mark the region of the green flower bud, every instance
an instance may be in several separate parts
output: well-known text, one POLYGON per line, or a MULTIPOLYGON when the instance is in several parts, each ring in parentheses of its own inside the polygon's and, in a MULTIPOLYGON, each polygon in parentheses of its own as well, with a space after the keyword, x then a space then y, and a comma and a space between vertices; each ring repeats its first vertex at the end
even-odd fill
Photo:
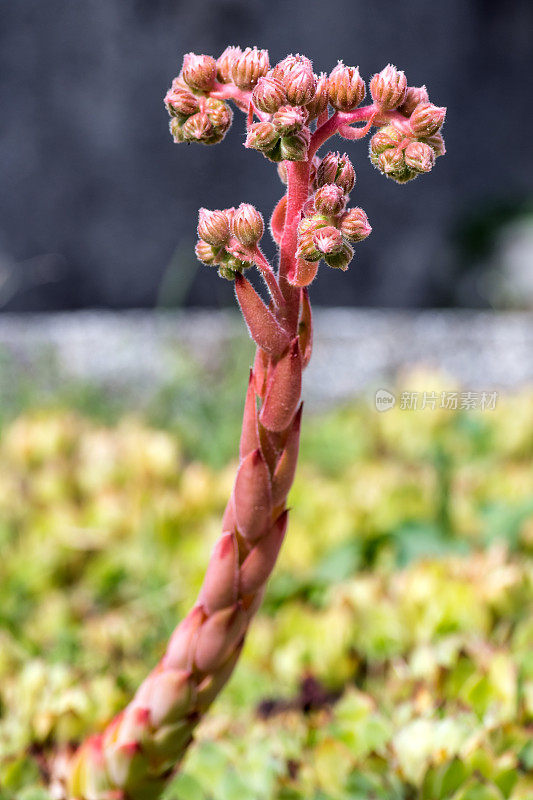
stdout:
POLYGON ((248 132, 245 143, 245 147, 258 150, 264 152, 272 149, 279 139, 279 133, 273 124, 269 122, 260 122, 252 124, 248 132))
POLYGON ((231 126, 232 118, 232 112, 229 106, 224 102, 220 100, 212 98, 208 98, 205 102, 204 109, 211 123, 218 133, 225 135, 231 126))
POLYGON ((344 271, 346 271, 354 255, 354 250, 348 243, 344 242, 341 248, 338 252, 326 256, 324 260, 330 267, 344 271))
POLYGON ((282 137, 280 143, 280 152, 282 160, 298 161, 302 161, 306 160, 310 137, 309 129, 303 129, 288 136, 282 137))

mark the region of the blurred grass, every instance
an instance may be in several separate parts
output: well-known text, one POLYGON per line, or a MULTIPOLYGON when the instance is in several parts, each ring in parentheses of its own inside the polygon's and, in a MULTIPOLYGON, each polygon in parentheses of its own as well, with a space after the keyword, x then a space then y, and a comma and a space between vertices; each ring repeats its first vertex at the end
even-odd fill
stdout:
MULTIPOLYGON (((282 555, 236 674, 202 726, 182 772, 168 792, 168 800, 360 800, 364 798, 440 800, 531 800, 533 697, 533 391, 501 397, 494 412, 392 411, 379 414, 364 401, 304 421, 301 462, 290 500, 292 521, 282 555), (303 702, 302 682, 311 678, 317 683, 311 701, 303 702), (272 714, 265 719, 257 711, 269 697, 272 714)), ((50 394, 36 396, 30 379, 2 410, 0 466, 0 800, 45 800, 40 757, 99 728, 126 700, 163 651, 168 635, 194 599, 231 485, 246 375, 241 370, 243 354, 231 349, 219 372, 208 375, 193 365, 181 362, 167 387, 139 413, 130 414, 128 397, 112 396, 80 384, 64 384, 50 372, 50 394)), ((415 369, 399 379, 398 389, 434 391, 456 389, 444 376, 415 369)))

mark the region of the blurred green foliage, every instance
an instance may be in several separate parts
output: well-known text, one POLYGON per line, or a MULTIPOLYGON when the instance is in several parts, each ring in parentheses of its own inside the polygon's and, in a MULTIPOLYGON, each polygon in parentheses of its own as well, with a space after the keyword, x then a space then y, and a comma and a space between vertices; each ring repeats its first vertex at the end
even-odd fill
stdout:
MULTIPOLYGON (((444 800, 532 800, 533 791, 533 392, 501 397, 494 411, 394 410, 379 414, 363 401, 305 421, 301 464, 290 498, 291 512, 288 536, 261 611, 251 631, 236 673, 204 722, 178 776, 166 792, 167 800, 444 800)), ((4 415, 0 452, 0 800, 49 800, 45 773, 53 754, 100 728, 127 701, 144 675, 162 654, 168 635, 195 598, 231 485, 244 379, 232 365, 204 384, 193 368, 161 393, 142 417, 126 415, 90 390, 57 398, 17 416, 4 415)), ((440 376, 418 370, 403 378, 405 386, 431 391, 454 388, 440 376)))

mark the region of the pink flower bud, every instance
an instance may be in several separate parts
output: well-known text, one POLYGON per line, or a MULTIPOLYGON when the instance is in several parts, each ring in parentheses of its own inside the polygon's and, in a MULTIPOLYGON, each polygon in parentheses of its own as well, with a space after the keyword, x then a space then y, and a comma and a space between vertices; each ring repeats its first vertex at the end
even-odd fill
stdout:
POLYGON ((429 98, 427 90, 425 86, 420 87, 407 87, 406 93, 402 104, 399 106, 398 111, 405 116, 409 117, 417 106, 418 105, 423 102, 427 102, 429 98))
POLYGON ((306 105, 309 120, 315 119, 327 109, 328 103, 328 76, 323 72, 318 76, 314 95, 310 101, 306 105))
POLYGON ((440 133, 436 133, 431 136, 423 138, 423 141, 431 146, 434 152, 436 158, 445 154, 446 152, 445 143, 443 138, 440 133))
POLYGON ((254 88, 260 77, 265 76, 269 70, 269 56, 267 50, 260 50, 255 47, 247 48, 234 59, 232 66, 232 78, 236 86, 242 90, 250 90, 254 88))
POLYGON ((363 240, 369 236, 372 230, 366 214, 362 208, 354 208, 347 211, 342 217, 340 221, 340 230, 342 235, 352 242, 358 242, 363 240))
POLYGON ((310 134, 309 129, 305 128, 288 136, 284 136, 280 141, 280 154, 282 160, 295 161, 305 161, 307 158, 308 148, 310 140, 310 134))
POLYGON ((208 115, 204 112, 200 112, 189 117, 184 123, 182 127, 182 133, 185 141, 193 141, 205 143, 214 143, 217 139, 217 135, 215 130, 209 119, 208 115))
POLYGON ((230 83, 232 79, 232 69, 234 61, 242 54, 241 48, 237 46, 228 46, 219 57, 216 62, 217 76, 218 81, 225 84, 230 83))
POLYGON ((195 254, 199 261, 207 265, 213 265, 217 263, 218 255, 221 247, 212 246, 202 239, 199 239, 195 247, 195 254))
POLYGON ((407 87, 406 77, 403 71, 399 71, 393 65, 389 64, 379 73, 374 75, 370 82, 370 87, 371 95, 375 103, 383 110, 391 110, 396 108, 404 101, 407 87))
POLYGON ((279 138, 279 133, 273 124, 269 122, 259 122, 252 125, 249 130, 245 143, 245 147, 258 150, 264 152, 270 150, 277 142, 279 138))
POLYGON ((354 109, 363 101, 365 94, 365 84, 359 74, 359 69, 355 67, 347 67, 340 61, 330 74, 328 81, 328 93, 329 101, 334 108, 340 111, 346 112, 354 109))
POLYGON ((199 211, 199 220, 197 229, 199 238, 211 245, 220 247, 227 243, 230 235, 230 225, 227 214, 222 210, 209 210, 202 207, 199 211))
POLYGON ((343 238, 341 232, 336 228, 332 226, 326 226, 316 231, 313 235, 313 241, 317 248, 323 255, 327 255, 337 253, 342 248, 343 242, 343 238))
POLYGON ((306 59, 301 58, 285 71, 284 84, 287 95, 288 102, 294 106, 301 106, 311 101, 315 94, 317 79, 312 69, 311 63, 306 59))
POLYGON ((208 91, 212 86, 215 80, 216 74, 216 60, 210 56, 204 55, 197 55, 193 53, 189 53, 184 56, 182 71, 183 79, 191 89, 202 91, 208 91))
POLYGON ((338 252, 325 257, 325 261, 330 267, 346 271, 354 255, 354 250, 348 243, 344 242, 341 248, 338 252))
POLYGON ((346 201, 345 194, 342 189, 334 184, 326 184, 315 191, 314 200, 314 204, 316 211, 329 217, 338 215, 343 211, 346 201))
POLYGON ((264 223, 263 218, 259 211, 251 204, 242 203, 236 210, 233 218, 232 227, 233 232, 237 239, 246 247, 252 247, 257 244, 263 235, 264 231, 264 223))
POLYGON ((287 56, 275 65, 272 71, 272 76, 284 84, 287 77, 292 69, 302 66, 312 72, 312 63, 308 58, 299 54, 294 55, 292 54, 287 56))
POLYGON ((444 122, 446 114, 446 107, 438 107, 428 102, 422 102, 417 105, 410 117, 410 125, 411 129, 416 136, 429 136, 436 133, 440 129, 444 122))
POLYGON ((204 109, 211 123, 217 132, 225 134, 231 126, 232 118, 232 112, 229 106, 224 102, 214 98, 208 98, 204 104, 204 109))
POLYGON ((405 150, 405 162, 408 167, 418 172, 429 172, 433 167, 435 159, 435 153, 430 145, 422 142, 411 142, 405 150))
POLYGON ((199 100, 192 93, 184 89, 176 88, 168 91, 164 99, 165 105, 169 113, 173 116, 181 116, 186 117, 199 112, 199 100))
POLYGON ((272 121, 280 135, 287 135, 299 130, 305 123, 306 114, 302 109, 289 106, 283 106, 272 116, 272 121))
POLYGON ((253 91, 252 99, 256 107, 263 112, 271 114, 276 112, 283 104, 287 102, 287 97, 283 85, 278 81, 272 77, 266 76, 259 79, 253 91))
POLYGON ((315 184, 318 187, 328 184, 335 184, 341 188, 347 194, 351 191, 355 183, 355 173, 351 162, 346 154, 341 155, 338 153, 328 152, 319 164, 316 175, 315 184))

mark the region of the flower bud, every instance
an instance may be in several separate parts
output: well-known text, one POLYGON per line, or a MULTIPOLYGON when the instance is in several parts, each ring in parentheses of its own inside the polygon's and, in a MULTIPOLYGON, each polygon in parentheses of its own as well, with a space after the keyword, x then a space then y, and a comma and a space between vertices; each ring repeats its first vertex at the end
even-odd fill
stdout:
POLYGON ((197 229, 199 238, 214 246, 222 246, 228 241, 230 234, 230 223, 227 215, 224 210, 209 210, 205 208, 200 208, 199 213, 199 220, 197 229))
POLYGON ((326 184, 315 191, 314 200, 314 204, 316 211, 329 217, 333 216, 337 216, 343 211, 346 201, 345 194, 342 189, 334 184, 326 184))
POLYGON ((429 98, 427 90, 425 86, 420 87, 407 87, 405 96, 403 101, 398 108, 398 111, 405 116, 409 117, 417 106, 418 105, 423 102, 427 102, 429 98))
POLYGON ((232 229, 235 236, 245 247, 252 247, 256 245, 263 235, 264 231, 264 223, 262 215, 253 205, 242 202, 235 212, 232 223, 232 229))
POLYGON ((370 142, 371 153, 375 155, 379 155, 389 148, 394 148, 398 146, 403 138, 402 134, 392 123, 381 128, 375 133, 370 142))
POLYGON ((282 83, 271 77, 267 76, 259 79, 253 91, 252 99, 256 107, 263 112, 271 114, 275 113, 287 100, 285 90, 282 83))
POLYGON ((446 111, 446 107, 438 107, 428 102, 422 102, 417 105, 410 117, 410 125, 411 129, 416 136, 429 136, 436 133, 440 128, 444 122, 446 111))
POLYGON ((182 127, 183 136, 185 141, 196 141, 206 143, 214 143, 223 137, 217 137, 217 133, 210 121, 208 115, 204 112, 200 112, 189 117, 184 123, 182 127))
POLYGON ((373 76, 370 82, 370 87, 371 95, 375 103, 383 110, 392 110, 396 108, 404 101, 407 87, 406 77, 403 71, 399 71, 393 65, 388 64, 381 72, 373 76))
POLYGON ((209 244, 202 239, 199 239, 195 247, 195 254, 199 261, 207 265, 213 265, 217 263, 218 256, 220 248, 209 244))
POLYGON ((354 250, 348 243, 344 242, 340 250, 337 252, 326 256, 325 261, 330 267, 346 271, 354 255, 354 250))
POLYGON ((277 142, 279 138, 279 133, 271 122, 259 122, 252 125, 249 129, 245 143, 245 147, 265 151, 270 150, 277 142))
POLYGON ((329 101, 335 109, 343 112, 347 112, 356 108, 362 101, 365 95, 365 84, 359 74, 359 69, 355 67, 347 67, 340 61, 330 74, 328 80, 328 93, 329 101))
POLYGON ((299 237, 298 242, 298 247, 296 253, 296 258, 311 262, 317 261, 322 258, 322 254, 315 244, 312 232, 306 232, 299 237))
POLYGON ((301 106, 306 104, 312 100, 316 89, 317 79, 312 69, 311 64, 308 59, 301 58, 287 69, 284 78, 284 84, 288 102, 294 106, 301 106))
POLYGON ((232 67, 234 62, 242 53, 241 47, 235 46, 228 46, 219 57, 216 62, 217 78, 220 83, 226 84, 231 82, 232 67))
POLYGON ((284 84, 289 75, 292 70, 301 66, 312 72, 312 63, 308 58, 299 54, 294 55, 292 54, 287 56, 275 65, 272 71, 272 76, 284 84))
POLYGON ((347 194, 351 191, 355 183, 355 173, 351 162, 346 154, 341 155, 338 153, 329 152, 322 160, 318 167, 314 184, 318 187, 328 184, 335 184, 341 188, 347 194))
POLYGON ((328 105, 328 76, 323 72, 318 76, 314 95, 311 100, 307 103, 305 107, 308 114, 308 119, 311 120, 316 118, 326 110, 328 105))
POLYGON ((185 141, 182 128, 182 123, 180 119, 176 117, 171 117, 169 124, 169 129, 175 143, 181 143, 185 141))
POLYGON ((363 240, 369 236, 372 229, 368 221, 368 217, 362 208, 354 208, 347 211, 342 217, 340 221, 340 231, 350 242, 358 242, 363 240))
POLYGON ((248 47, 239 55, 233 61, 231 74, 235 85, 242 90, 250 90, 254 88, 260 78, 266 75, 269 70, 269 58, 267 50, 260 50, 255 47, 251 48, 248 47))
POLYGON ((233 115, 229 106, 224 102, 220 100, 212 98, 207 98, 204 105, 204 109, 211 123, 218 133, 226 134, 231 125, 233 115))
POLYGON ((305 122, 305 113, 302 109, 289 106, 283 106, 272 116, 272 121, 280 135, 288 135, 302 128, 305 122))
POLYGON ((418 172, 429 172, 433 167, 435 159, 435 153, 430 145, 422 142, 412 142, 405 148, 405 162, 408 167, 418 172))
POLYGON ((431 146, 434 152, 436 158, 445 154, 446 151, 444 139, 440 133, 436 133, 431 136, 423 138, 423 141, 431 146))
POLYGON ((178 116, 187 117, 198 112, 199 108, 198 98, 186 89, 175 88, 168 91, 164 99, 165 106, 171 116, 178 116))
POLYGON ((381 154, 378 159, 378 166, 381 171, 388 176, 393 177, 397 174, 399 175, 405 170, 405 160, 403 151, 399 149, 388 149, 381 154))
POLYGON ((319 214, 315 214, 309 217, 304 217, 300 222, 298 228, 298 234, 303 235, 307 233, 313 233, 317 230, 328 225, 328 221, 327 218, 319 214))
POLYGON ((204 55, 197 55, 193 53, 189 53, 184 56, 182 71, 182 75, 183 79, 190 88, 201 91, 208 91, 212 86, 215 80, 216 74, 216 60, 210 56, 204 55))
POLYGON ((309 129, 305 128, 288 136, 282 137, 280 141, 280 152, 282 160, 297 161, 306 161, 310 139, 310 134, 309 129))
POLYGON ((343 238, 341 232, 336 228, 330 225, 331 226, 325 226, 319 229, 312 235, 313 241, 316 247, 322 254, 327 255, 333 254, 338 252, 342 249, 343 243, 343 238))

